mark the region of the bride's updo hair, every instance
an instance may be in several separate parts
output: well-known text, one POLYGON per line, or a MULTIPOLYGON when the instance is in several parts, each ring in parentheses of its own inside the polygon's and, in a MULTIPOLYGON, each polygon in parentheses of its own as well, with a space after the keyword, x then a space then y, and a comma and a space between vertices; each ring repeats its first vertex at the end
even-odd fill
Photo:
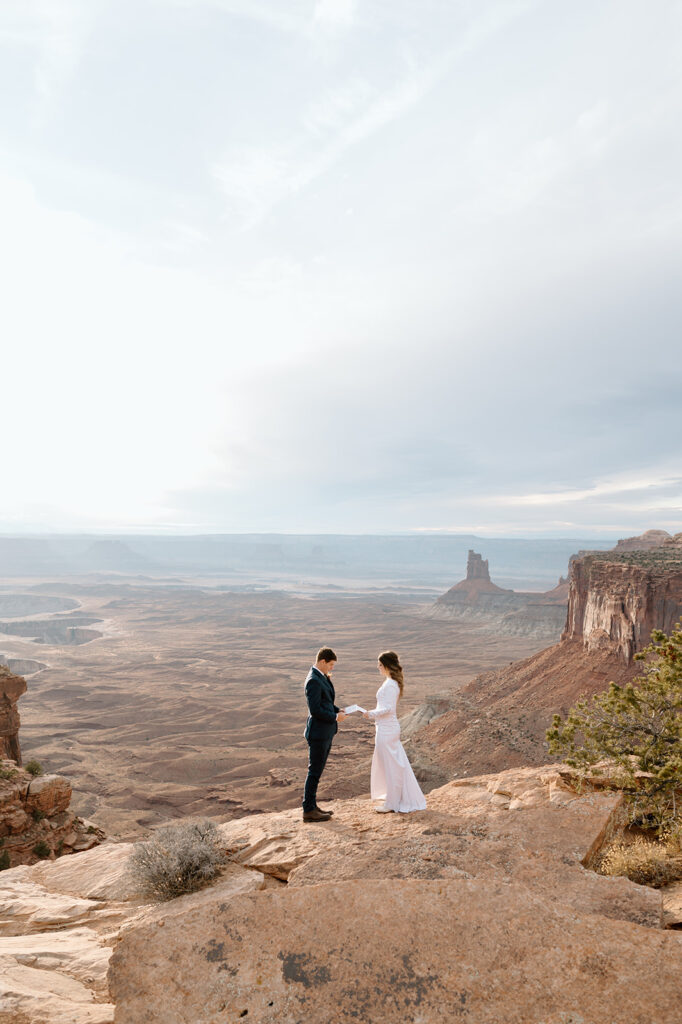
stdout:
POLYGON ((379 661, 389 673, 390 678, 397 682, 400 690, 400 696, 402 696, 404 687, 404 680, 403 669, 399 661, 398 655, 392 651, 387 651, 382 653, 378 657, 379 661))

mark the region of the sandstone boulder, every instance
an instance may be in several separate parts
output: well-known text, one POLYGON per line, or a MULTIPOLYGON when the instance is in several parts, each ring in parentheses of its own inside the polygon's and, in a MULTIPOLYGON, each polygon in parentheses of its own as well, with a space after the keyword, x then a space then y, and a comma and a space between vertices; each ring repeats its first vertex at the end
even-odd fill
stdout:
POLYGON ((70 782, 64 777, 54 774, 47 774, 33 778, 28 787, 28 793, 26 803, 30 810, 36 810, 50 816, 65 811, 68 807, 71 799, 72 789, 70 782))

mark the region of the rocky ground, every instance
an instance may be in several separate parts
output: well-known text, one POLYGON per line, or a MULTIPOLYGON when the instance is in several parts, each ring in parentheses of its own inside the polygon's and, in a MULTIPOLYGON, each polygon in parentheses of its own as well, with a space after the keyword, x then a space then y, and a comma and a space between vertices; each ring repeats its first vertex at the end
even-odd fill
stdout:
POLYGON ((244 1019, 287 1024, 370 1021, 379 1024, 469 1021, 480 1024, 678 1024, 681 1012, 682 933, 672 928, 682 915, 673 895, 597 874, 591 868, 600 847, 622 822, 621 797, 611 792, 573 792, 567 773, 556 767, 515 769, 447 784, 429 794, 427 811, 406 815, 376 815, 366 799, 334 801, 332 822, 305 826, 296 810, 226 821, 220 828, 230 863, 208 889, 160 905, 146 904, 134 895, 124 872, 131 845, 107 842, 89 852, 0 873, 0 1021, 10 1024, 226 1024, 244 1019))

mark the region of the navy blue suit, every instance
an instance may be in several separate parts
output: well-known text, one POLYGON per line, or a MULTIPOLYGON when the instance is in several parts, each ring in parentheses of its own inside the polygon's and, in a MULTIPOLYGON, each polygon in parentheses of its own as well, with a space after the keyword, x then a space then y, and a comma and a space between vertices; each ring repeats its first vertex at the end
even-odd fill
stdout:
POLYGON ((309 761, 304 793, 303 811, 312 811, 316 806, 316 797, 319 780, 324 769, 334 736, 338 729, 336 716, 340 709, 334 704, 335 694, 333 684, 329 678, 313 666, 305 681, 305 693, 309 714, 305 731, 305 737, 309 746, 309 761))

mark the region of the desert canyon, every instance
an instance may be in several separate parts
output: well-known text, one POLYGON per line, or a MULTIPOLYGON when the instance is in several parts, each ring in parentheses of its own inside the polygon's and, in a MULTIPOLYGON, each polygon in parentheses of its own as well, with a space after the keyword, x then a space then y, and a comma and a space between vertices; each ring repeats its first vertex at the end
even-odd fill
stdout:
POLYGON ((621 795, 607 787, 577 787, 571 770, 549 758, 543 736, 555 710, 564 713, 577 698, 638 674, 634 654, 645 646, 652 628, 670 629, 682 615, 682 537, 653 531, 608 550, 576 552, 559 584, 530 592, 495 584, 482 553, 469 548, 466 579, 448 589, 386 576, 378 586, 293 582, 283 574, 273 590, 244 577, 167 574, 116 546, 97 551, 98 565, 42 577, 33 572, 6 574, 0 594, 2 718, 2 831, 11 866, 0 873, 0 1022, 18 1024, 224 1024, 241 1019, 268 1022, 469 1022, 477 1024, 677 1024, 682 1017, 682 899, 679 883, 662 892, 593 871, 601 847, 626 823, 621 795), (303 826, 299 806, 305 767, 302 684, 314 647, 325 641, 340 653, 335 682, 340 701, 371 705, 379 681, 373 668, 377 651, 392 646, 401 651, 408 681, 401 719, 406 747, 427 795, 428 810, 410 815, 375 815, 367 796, 373 735, 363 720, 342 724, 319 794, 336 811, 331 823, 303 826), (135 893, 125 869, 133 843, 161 823, 201 815, 217 820, 228 862, 219 879, 203 891, 154 905, 135 893), (43 776, 26 772, 29 757, 43 764, 43 776), (33 853, 41 837, 49 852, 33 853))

